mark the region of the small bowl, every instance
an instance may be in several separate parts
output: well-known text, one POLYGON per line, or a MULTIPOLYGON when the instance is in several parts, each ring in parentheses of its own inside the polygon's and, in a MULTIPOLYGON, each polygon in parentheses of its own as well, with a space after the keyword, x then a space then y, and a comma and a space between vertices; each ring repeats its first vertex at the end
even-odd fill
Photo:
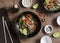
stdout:
POLYGON ((57 19, 57 23, 60 27, 60 16, 58 16, 57 19))
POLYGON ((49 34, 53 32, 53 27, 50 25, 46 25, 44 29, 45 32, 49 34))
POLYGON ((32 6, 32 0, 29 1, 29 2, 27 2, 27 0, 22 0, 22 4, 24 7, 31 7, 32 6), (27 4, 27 3, 29 3, 27 4))

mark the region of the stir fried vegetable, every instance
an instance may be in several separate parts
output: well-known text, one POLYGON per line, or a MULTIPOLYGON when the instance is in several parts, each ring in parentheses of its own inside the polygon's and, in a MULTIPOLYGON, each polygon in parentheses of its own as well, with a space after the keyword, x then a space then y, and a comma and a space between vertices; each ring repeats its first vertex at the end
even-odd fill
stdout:
POLYGON ((47 10, 54 11, 58 10, 60 7, 57 3, 58 3, 57 0, 45 0, 44 5, 46 9, 47 7, 47 10))
POLYGON ((22 16, 19 20, 18 25, 19 23, 19 30, 22 34, 26 35, 30 34, 35 30, 38 25, 37 21, 33 18, 31 14, 29 14, 22 16))

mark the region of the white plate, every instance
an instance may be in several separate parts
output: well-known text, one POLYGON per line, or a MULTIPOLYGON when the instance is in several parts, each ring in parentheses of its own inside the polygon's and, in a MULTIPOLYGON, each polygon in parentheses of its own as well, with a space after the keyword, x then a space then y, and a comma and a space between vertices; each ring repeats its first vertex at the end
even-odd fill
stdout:
POLYGON ((57 23, 60 27, 60 16, 58 16, 57 19, 57 23))
POLYGON ((50 37, 48 36, 43 36, 41 39, 40 43, 52 43, 52 41, 50 37))
POLYGON ((22 5, 25 7, 31 7, 32 5, 32 0, 22 0, 22 5))

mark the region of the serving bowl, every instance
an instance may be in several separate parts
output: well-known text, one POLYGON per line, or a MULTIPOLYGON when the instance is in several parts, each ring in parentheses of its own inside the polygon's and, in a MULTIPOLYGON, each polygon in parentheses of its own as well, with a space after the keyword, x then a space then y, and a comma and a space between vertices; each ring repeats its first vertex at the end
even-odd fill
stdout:
MULTIPOLYGON (((47 3, 50 1, 47 0, 43 0, 43 6, 44 10, 46 10, 48 12, 53 12, 51 13, 58 12, 60 11, 60 7, 58 8, 57 6, 60 6, 60 4, 59 5, 58 0, 57 1, 57 5, 56 4, 54 8, 53 6, 54 10, 51 9, 53 8, 50 8, 51 10, 48 9, 47 5, 45 5, 47 1, 47 3), (56 7, 56 8, 55 9, 55 7, 56 7), (57 8, 59 9, 56 9, 57 8)), ((51 7, 50 4, 49 7, 51 7)), ((50 3, 51 3, 52 2, 50 2, 50 3)))
POLYGON ((41 27, 41 22, 37 15, 32 12, 28 11, 24 11, 26 12, 23 12, 15 19, 14 24, 15 29, 14 29, 17 35, 22 37, 25 38, 33 37, 34 36, 40 31, 41 27), (38 24, 38 25, 34 31, 35 32, 30 33, 32 34, 25 35, 18 31, 19 28, 17 28, 17 23, 22 16, 27 15, 27 14, 31 14, 33 18, 34 17, 35 18, 38 24))

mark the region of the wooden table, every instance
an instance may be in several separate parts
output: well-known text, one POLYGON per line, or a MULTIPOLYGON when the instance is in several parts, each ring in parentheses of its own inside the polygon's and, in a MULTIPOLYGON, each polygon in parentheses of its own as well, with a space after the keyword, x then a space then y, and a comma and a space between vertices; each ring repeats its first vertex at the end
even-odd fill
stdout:
MULTIPOLYGON (((52 35, 54 32, 59 31, 60 31, 60 27, 57 25, 55 21, 58 15, 59 17, 60 13, 60 12, 52 13, 48 14, 50 13, 44 13, 44 12, 40 6, 38 10, 35 10, 31 8, 26 8, 22 7, 21 2, 21 0, 0 0, 0 8, 5 7, 8 11, 8 14, 11 22, 13 22, 14 19, 21 13, 25 11, 31 11, 38 15, 42 12, 44 15, 49 15, 46 17, 46 21, 44 22, 42 22, 42 26, 41 29, 38 34, 33 37, 25 39, 20 39, 20 42, 23 43, 39 43, 42 36, 48 35, 49 36, 52 38, 52 42, 55 43, 60 43, 60 38, 56 39, 52 37, 52 35), (43 28, 45 25, 49 25, 48 24, 53 26, 54 31, 53 32, 52 34, 48 34, 47 34, 42 31, 44 31, 43 28), (18 12, 16 13, 11 13, 13 12, 8 10, 10 8, 15 4, 19 4, 20 2, 20 8, 18 12)), ((41 3, 39 1, 35 0, 33 0, 33 4, 36 4, 34 3, 38 2, 41 3)), ((42 0, 40 0, 40 1, 41 1, 42 0)))

